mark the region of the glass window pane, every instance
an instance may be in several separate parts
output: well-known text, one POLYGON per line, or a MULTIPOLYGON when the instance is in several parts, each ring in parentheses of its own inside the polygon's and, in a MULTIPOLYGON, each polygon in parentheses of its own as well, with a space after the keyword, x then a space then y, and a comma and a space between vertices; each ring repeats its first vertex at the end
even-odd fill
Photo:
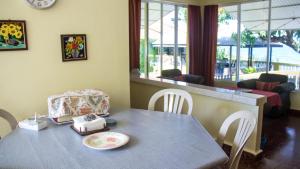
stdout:
POLYGON ((148 45, 149 49, 148 58, 148 69, 149 77, 156 77, 160 76, 161 69, 160 62, 160 48, 161 28, 161 4, 159 3, 149 3, 149 13, 148 18, 149 16, 149 23, 148 21, 149 26, 148 33, 148 45))
POLYGON ((177 69, 182 70, 180 71, 184 74, 187 74, 188 70, 187 72, 187 21, 188 23, 187 12, 188 12, 186 7, 178 7, 178 17, 177 15, 178 21, 178 30, 177 34, 178 40, 177 59, 177 69))
POLYGON ((288 75, 289 81, 295 83, 297 89, 299 89, 300 64, 300 8, 299 1, 295 0, 284 1, 282 0, 272 0, 272 9, 271 26, 272 30, 271 33, 271 45, 270 62, 271 60, 270 69, 270 73, 275 73, 288 75))
POLYGON ((141 19, 140 36, 140 71, 141 75, 145 75, 146 71, 146 63, 147 65, 146 58, 146 44, 147 46, 146 39, 146 28, 145 30, 146 23, 145 25, 146 19, 146 3, 142 2, 141 5, 141 19))
POLYGON ((172 69, 176 68, 180 69, 183 73, 187 73, 188 66, 187 61, 187 7, 161 3, 155 2, 142 2, 141 13, 141 25, 140 48, 140 72, 146 74, 150 77, 157 77, 161 75, 161 69, 172 69), (175 56, 177 52, 177 60, 175 60, 175 56), (176 35, 177 37, 177 45, 176 42, 176 35), (175 28, 177 24, 179 26, 175 28), (175 66, 175 61, 177 63, 175 66), (177 50, 175 49, 177 46, 177 50))
POLYGON ((237 29, 238 25, 237 16, 237 10, 238 8, 237 5, 221 7, 219 7, 218 32, 218 42, 216 63, 215 74, 215 79, 220 80, 235 80, 236 78, 236 61, 237 47, 236 49, 237 43, 237 29))
POLYGON ((256 78, 259 78, 260 74, 266 72, 267 62, 267 49, 268 39, 267 35, 268 25, 268 15, 269 1, 258 1, 260 2, 246 3, 241 5, 241 38, 240 61, 240 80, 244 80, 256 78))
POLYGON ((174 55, 175 47, 175 5, 163 4, 163 51, 162 64, 162 68, 163 70, 168 69, 174 69, 175 67, 175 59, 174 55))

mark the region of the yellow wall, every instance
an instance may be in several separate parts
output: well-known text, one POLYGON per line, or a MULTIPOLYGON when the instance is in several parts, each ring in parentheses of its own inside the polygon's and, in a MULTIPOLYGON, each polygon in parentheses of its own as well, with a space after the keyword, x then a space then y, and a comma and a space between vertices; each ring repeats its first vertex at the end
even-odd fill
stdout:
POLYGON ((291 109, 296 110, 298 110, 299 112, 300 108, 300 91, 294 91, 296 92, 292 92, 290 96, 291 100, 291 109))
POLYGON ((129 75, 128 23, 128 0, 57 0, 56 4, 51 8, 44 10, 33 9, 26 4, 24 0, 0 0, 0 19, 13 19, 26 20, 29 48, 27 51, 0 51, 0 108, 6 109, 13 114, 20 120, 36 112, 43 114, 47 114, 47 97, 50 95, 60 93, 67 90, 89 88, 97 88, 106 91, 111 97, 111 105, 114 107, 129 107, 129 75), (88 61, 66 62, 62 62, 60 36, 60 34, 81 33, 87 35, 88 53, 88 61))

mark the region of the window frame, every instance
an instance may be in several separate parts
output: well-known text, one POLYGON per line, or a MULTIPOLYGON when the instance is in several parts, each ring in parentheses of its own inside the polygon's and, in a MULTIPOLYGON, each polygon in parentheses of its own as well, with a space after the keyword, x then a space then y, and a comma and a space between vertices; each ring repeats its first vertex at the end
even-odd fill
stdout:
MULTIPOLYGON (((219 8, 221 8, 227 6, 232 6, 236 5, 237 7, 237 33, 236 60, 236 76, 235 81, 233 81, 231 71, 230 74, 230 81, 235 82, 239 82, 240 80, 240 72, 239 74, 240 69, 241 45, 241 16, 242 10, 241 8, 242 4, 247 4, 257 2, 262 2, 266 0, 255 0, 257 1, 245 2, 241 2, 225 4, 219 6, 219 8)), ((266 67, 265 73, 268 73, 269 71, 270 61, 270 57, 271 51, 270 53, 271 33, 271 23, 272 5, 272 0, 268 0, 268 5, 269 3, 268 10, 268 28, 267 33, 268 37, 267 48, 266 67)), ((222 80, 214 79, 216 81, 224 81, 222 78, 222 80)), ((227 81, 229 80, 224 80, 227 81)))
MULTIPOLYGON (((145 57, 144 62, 145 67, 144 69, 145 77, 149 78, 149 69, 150 65, 149 52, 149 13, 149 3, 155 3, 160 4, 160 45, 159 49, 160 53, 160 76, 163 69, 163 57, 164 49, 163 45, 164 31, 164 27, 163 23, 164 23, 163 19, 164 5, 174 5, 174 10, 175 8, 174 15, 174 43, 174 52, 173 50, 174 56, 174 69, 178 69, 177 63, 178 63, 177 59, 178 55, 178 15, 179 6, 187 9, 189 7, 185 4, 166 2, 162 2, 146 0, 143 0, 140 2, 145 4, 144 12, 145 24, 144 30, 145 44, 145 57)), ((186 68, 188 72, 189 69, 188 65, 190 64, 186 63, 186 68)), ((187 40, 186 48, 188 48, 188 42, 187 40)), ((188 57, 188 53, 186 53, 186 57, 188 57)), ((187 29, 188 27, 188 22, 187 24, 187 29)))

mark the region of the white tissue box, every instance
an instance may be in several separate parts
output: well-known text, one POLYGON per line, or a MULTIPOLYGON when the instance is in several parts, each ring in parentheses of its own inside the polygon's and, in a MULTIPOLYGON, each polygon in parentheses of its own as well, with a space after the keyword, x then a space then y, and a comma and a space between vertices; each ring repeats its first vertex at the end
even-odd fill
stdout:
POLYGON ((24 120, 19 122, 19 124, 18 124, 20 128, 22 128, 32 130, 38 131, 42 129, 47 127, 47 121, 40 120, 34 121, 36 120, 26 119, 24 120))
POLYGON ((79 131, 82 132, 86 132, 95 130, 99 130, 105 128, 106 124, 106 123, 105 119, 94 114, 96 118, 94 120, 88 121, 85 119, 87 115, 77 117, 73 117, 74 124, 74 128, 79 131))

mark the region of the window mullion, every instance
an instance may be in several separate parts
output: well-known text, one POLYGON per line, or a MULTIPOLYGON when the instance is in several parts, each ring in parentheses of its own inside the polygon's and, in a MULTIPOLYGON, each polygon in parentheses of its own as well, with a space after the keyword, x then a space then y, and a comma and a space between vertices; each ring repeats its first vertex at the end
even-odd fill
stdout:
POLYGON ((174 24, 175 28, 174 33, 175 31, 174 42, 174 67, 176 70, 177 66, 177 59, 178 43, 178 7, 179 6, 175 5, 175 20, 174 24))
POLYGON ((269 6, 268 10, 269 8, 268 15, 268 35, 267 50, 267 58, 266 63, 267 61, 266 66, 266 73, 268 73, 271 67, 270 59, 271 55, 270 45, 271 41, 271 16, 272 12, 271 14, 272 10, 271 12, 272 6, 272 0, 269 0, 269 6))
POLYGON ((239 4, 238 7, 238 11, 237 18, 238 22, 237 31, 237 49, 236 64, 236 82, 240 81, 239 80, 240 63, 240 55, 241 51, 240 53, 241 43, 241 4, 239 4))
POLYGON ((161 13, 160 17, 162 18, 160 18, 161 22, 160 25, 161 23, 160 27, 161 25, 160 41, 160 75, 162 70, 163 70, 163 51, 164 53, 163 46, 163 3, 161 3, 161 8, 160 15, 161 13))
POLYGON ((143 64, 145 65, 145 74, 148 79, 149 75, 149 3, 148 1, 145 5, 145 44, 146 42, 145 47, 145 49, 146 53, 145 51, 146 56, 145 61, 147 63, 143 64))

